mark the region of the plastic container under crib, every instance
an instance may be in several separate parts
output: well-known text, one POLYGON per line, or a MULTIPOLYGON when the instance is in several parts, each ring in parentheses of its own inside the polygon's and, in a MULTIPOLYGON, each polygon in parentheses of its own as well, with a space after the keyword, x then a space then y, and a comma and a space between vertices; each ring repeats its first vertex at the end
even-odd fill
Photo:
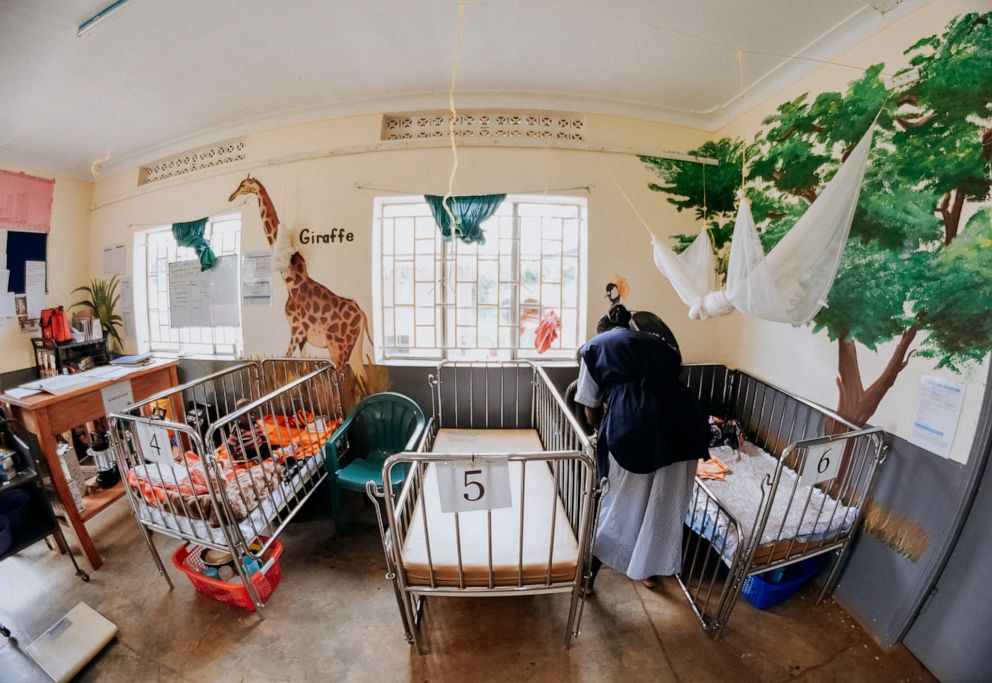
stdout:
POLYGON ((809 558, 783 568, 778 569, 748 577, 745 581, 742 588, 742 595, 757 609, 768 609, 782 603, 800 590, 804 584, 818 574, 823 565, 824 555, 809 558))
MULTIPOLYGON (((221 602, 238 606, 249 611, 255 611, 255 606, 243 583, 227 581, 210 577, 203 573, 205 566, 201 558, 202 546, 191 544, 184 544, 177 549, 172 558, 174 566, 186 575, 198 592, 221 602)), ((279 559, 282 553, 282 544, 278 541, 274 541, 263 559, 262 568, 251 576, 250 580, 262 603, 267 602, 281 581, 282 575, 279 559)), ((268 540, 260 537, 260 541, 268 540)))

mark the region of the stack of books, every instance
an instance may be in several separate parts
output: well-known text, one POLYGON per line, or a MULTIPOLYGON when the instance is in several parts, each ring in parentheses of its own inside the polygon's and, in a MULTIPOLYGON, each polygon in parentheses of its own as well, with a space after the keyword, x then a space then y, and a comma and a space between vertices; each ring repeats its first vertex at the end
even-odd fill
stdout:
POLYGON ((121 356, 111 360, 111 364, 115 365, 132 366, 139 366, 149 364, 152 360, 152 353, 144 353, 135 355, 121 356))

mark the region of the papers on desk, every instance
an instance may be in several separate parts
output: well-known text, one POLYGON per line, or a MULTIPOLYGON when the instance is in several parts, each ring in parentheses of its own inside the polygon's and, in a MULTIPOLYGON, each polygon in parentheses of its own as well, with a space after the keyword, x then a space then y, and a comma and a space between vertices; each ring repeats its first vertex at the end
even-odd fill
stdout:
POLYGON ((113 381, 123 378, 136 371, 134 367, 120 366, 100 366, 78 374, 96 379, 100 381, 113 381))
POLYGON ((71 393, 83 388, 88 385, 97 383, 101 381, 100 379, 88 377, 82 374, 75 374, 71 375, 60 375, 39 380, 22 385, 21 389, 33 389, 45 392, 56 396, 71 393))
POLYGON ((39 393, 43 393, 38 389, 33 389, 22 387, 17 387, 6 390, 4 394, 12 398, 20 400, 39 393))

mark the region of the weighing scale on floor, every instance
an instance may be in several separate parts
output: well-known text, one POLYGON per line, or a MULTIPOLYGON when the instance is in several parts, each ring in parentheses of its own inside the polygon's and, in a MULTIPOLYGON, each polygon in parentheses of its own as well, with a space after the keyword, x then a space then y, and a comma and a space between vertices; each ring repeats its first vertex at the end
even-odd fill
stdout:
POLYGON ((118 627, 84 603, 80 603, 61 618, 25 649, 38 665, 55 681, 59 683, 69 680, 85 666, 116 634, 118 627))

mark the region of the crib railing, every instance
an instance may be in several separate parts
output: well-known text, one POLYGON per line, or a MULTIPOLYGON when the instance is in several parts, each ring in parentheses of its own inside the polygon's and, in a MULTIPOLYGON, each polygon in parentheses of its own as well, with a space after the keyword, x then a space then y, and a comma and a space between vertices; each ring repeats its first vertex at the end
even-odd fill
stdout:
POLYGON ((172 586, 155 546, 150 531, 234 554, 235 565, 258 608, 262 607, 245 572, 243 558, 262 559, 290 520, 326 477, 324 443, 343 416, 334 365, 327 361, 276 359, 239 364, 152 396, 111 417, 111 436, 129 502, 160 572, 172 586))
POLYGON ((716 365, 687 366, 683 376, 709 414, 738 421, 749 439, 777 459, 773 472, 765 476, 754 496, 760 500, 754 520, 737 520, 702 479, 697 478, 687 526, 680 583, 703 627, 717 639, 725 626, 747 577, 832 552, 835 559, 818 596, 820 602, 833 588, 848 548, 859 526, 864 506, 885 453, 884 434, 879 428, 861 428, 826 408, 791 394, 743 372, 716 365), (715 532, 722 527, 739 539, 733 553, 726 553, 728 539, 715 532), (795 528, 806 528, 811 531, 801 538, 786 527, 790 518, 795 528))
MULTIPOLYGON (((370 485, 366 490, 376 505, 386 560, 387 578, 393 582, 407 639, 422 653, 424 649, 420 631, 423 601, 427 596, 506 595, 566 592, 571 594, 565 645, 577 634, 582 612, 583 587, 590 577, 591 555, 600 498, 592 446, 543 370, 528 362, 494 363, 445 363, 440 364, 430 378, 434 412, 417 451, 391 456, 384 465, 382 492, 370 485), (520 467, 520 480, 513 494, 521 502, 515 522, 519 530, 515 579, 508 585, 505 574, 498 578, 492 559, 493 535, 492 511, 487 511, 485 533, 490 562, 481 582, 476 572, 470 581, 464 567, 461 513, 454 512, 454 553, 458 565, 457 581, 439 579, 435 561, 438 539, 430 538, 426 497, 437 495, 437 490, 426 486, 429 468, 441 464, 469 464, 495 460, 520 467), (525 490, 529 468, 545 468, 564 511, 564 518, 579 547, 576 568, 566 580, 556 571, 556 537, 567 531, 559 527, 557 500, 551 506, 551 519, 547 521, 547 553, 540 580, 524 576, 524 538, 527 516, 525 490), (496 454, 432 453, 435 441, 440 428, 479 429, 536 429, 544 450, 533 453, 506 452, 496 454), (427 564, 426 579, 411 580, 405 568, 403 549, 416 513, 422 517, 427 564), (397 490, 392 485, 392 472, 405 467, 407 476, 397 490)), ((543 469, 531 470, 531 476, 541 476, 543 469)))
POLYGON ((535 366, 527 361, 485 362, 445 361, 439 364, 428 380, 431 388, 433 414, 440 428, 481 429, 526 429, 534 427, 535 366))

